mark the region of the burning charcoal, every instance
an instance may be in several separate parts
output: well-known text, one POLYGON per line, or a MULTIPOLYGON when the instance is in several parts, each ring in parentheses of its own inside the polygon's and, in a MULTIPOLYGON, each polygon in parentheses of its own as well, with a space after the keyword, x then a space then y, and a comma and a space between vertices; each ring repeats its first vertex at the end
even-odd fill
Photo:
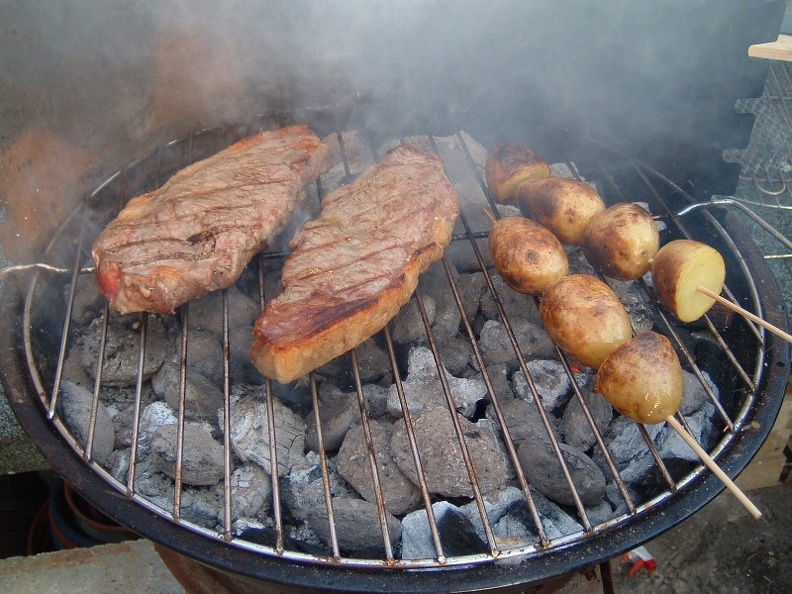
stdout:
MULTIPOLYGON (((519 461, 529 483, 548 498, 562 505, 574 505, 575 501, 553 448, 548 443, 527 440, 522 442, 518 450, 519 461)), ((560 448, 577 492, 584 505, 597 505, 604 499, 605 477, 597 465, 582 452, 571 446, 561 443, 560 448)))
MULTIPOLYGON (((337 451, 341 445, 348 430, 359 418, 359 410, 356 393, 344 393, 337 389, 329 396, 325 396, 320 400, 319 409, 325 450, 330 452, 337 451)), ((307 428, 305 440, 307 448, 319 453, 318 435, 312 412, 307 420, 307 428)))
POLYGON ((542 522, 543 527, 548 538, 554 539, 580 532, 583 530, 583 526, 579 523, 578 519, 571 516, 552 501, 541 493, 532 488, 531 493, 542 522))
MULTIPOLYGON (((295 469, 281 481, 281 492, 284 502, 292 515, 299 520, 303 521, 307 520, 309 511, 316 507, 326 506, 322 473, 318 454, 309 452, 306 458, 311 466, 307 468, 295 469)), ((341 478, 338 472, 334 461, 331 459, 327 461, 328 471, 328 477, 332 498, 355 498, 354 492, 341 478)))
MULTIPOLYGON (((521 501, 524 503, 525 499, 521 490, 512 486, 508 486, 495 492, 489 494, 483 498, 484 505, 488 520, 491 526, 498 522, 509 510, 514 504, 521 501)), ((482 519, 476 502, 472 501, 461 508, 473 526, 482 541, 486 542, 486 537, 482 519)))
POLYGON ((229 337, 230 342, 229 347, 230 370, 229 372, 233 382, 254 385, 261 385, 265 383, 265 378, 261 372, 256 368, 250 360, 249 352, 253 341, 252 326, 242 326, 236 327, 230 330, 229 337))
MULTIPOLYGON (((86 446, 88 440, 93 399, 92 393, 67 381, 61 382, 60 413, 63 417, 64 421, 74 437, 82 446, 86 446)), ((100 400, 97 404, 97 412, 91 452, 92 458, 101 464, 107 463, 113 451, 115 440, 114 425, 105 407, 100 400)))
MULTIPOLYGON (((485 361, 489 363, 499 363, 508 364, 512 370, 518 368, 518 360, 506 329, 501 323, 494 320, 488 320, 484 325, 480 334, 479 346, 481 350, 485 361)), ((555 346, 545 331, 539 325, 520 319, 511 319, 512 328, 525 358, 552 358, 556 356, 555 346)))
MULTIPOLYGON (((267 406, 263 394, 254 393, 243 397, 231 405, 231 442, 235 452, 243 462, 251 460, 262 466, 266 472, 272 474, 270 456, 267 406)), ((293 412, 276 397, 273 401, 278 476, 285 476, 294 467, 301 467, 306 464, 304 456, 305 424, 302 419, 293 412)), ((223 426, 223 410, 218 411, 219 427, 223 426)))
MULTIPOLYGON (((253 518, 269 509, 272 491, 271 478, 261 467, 255 464, 247 464, 234 470, 231 476, 231 492, 232 516, 237 518, 242 517, 253 518)), ((217 519, 222 522, 224 518, 221 513, 217 519)))
MULTIPOLYGON (((444 555, 452 556, 484 553, 488 551, 486 544, 477 534, 469 519, 461 509, 445 501, 440 501, 432 505, 433 514, 436 522, 444 555)), ((438 553, 434 546, 427 513, 425 509, 419 509, 407 515, 402 521, 402 542, 401 559, 421 559, 437 557, 438 553)))
MULTIPOLYGON (((91 274, 82 274, 77 277, 77 286, 74 295, 74 299, 72 313, 72 319, 75 323, 83 325, 88 324, 94 319, 98 317, 102 314, 104 308, 105 300, 97 286, 95 276, 91 274)), ((64 291, 64 298, 67 299, 70 286, 67 284, 64 291)))
MULTIPOLYGON (((224 398, 223 392, 211 381, 199 373, 188 370, 185 382, 185 416, 188 420, 217 422, 217 410, 223 406, 224 398)), ((172 363, 165 363, 152 377, 152 386, 155 393, 166 401, 173 410, 179 410, 180 386, 180 368, 178 364, 172 363)))
POLYGON ((587 518, 592 525, 596 525, 604 522, 613 517, 613 510, 610 504, 607 500, 604 500, 595 506, 586 506, 585 510, 587 518))
MULTIPOLYGON (((691 414, 700 409, 705 403, 709 402, 709 397, 698 378, 692 373, 683 370, 684 380, 684 396, 679 408, 679 412, 686 416, 691 414)), ((702 371, 704 379, 717 399, 719 393, 717 387, 706 372, 702 371)))
POLYGON ((471 365, 475 363, 475 358, 472 346, 468 340, 458 336, 439 336, 437 340, 438 351, 445 367, 452 375, 462 377, 471 372, 471 365))
POLYGON ((460 274, 457 280, 457 285, 460 296, 467 319, 472 322, 476 317, 482 297, 487 290, 486 281, 483 272, 474 272, 476 273, 460 274))
MULTIPOLYGON (((505 399, 500 401, 502 412, 513 443, 518 447, 524 441, 549 442, 549 437, 540 415, 534 403, 521 399, 505 399)), ((486 417, 496 424, 496 416, 492 404, 487 408, 486 417)), ((554 418, 550 417, 551 423, 554 418)))
MULTIPOLYGON (((620 515, 628 512, 627 502, 615 482, 610 482, 606 485, 605 500, 612 506, 612 516, 620 515)), ((631 501, 635 502, 640 500, 639 494, 628 485, 626 485, 627 494, 631 501)))
MULTIPOLYGON (((564 410, 561 423, 561 427, 565 442, 583 451, 587 450, 596 443, 596 438, 584 412, 579 399, 575 396, 571 398, 564 410)), ((613 410, 610 404, 599 394, 592 392, 589 384, 580 391, 599 431, 604 432, 613 418, 613 410)))
MULTIPOLYGON (((604 436, 605 442, 617 468, 622 468, 635 458, 648 453, 647 446, 636 423, 628 418, 617 415, 609 426, 604 436)), ((662 430, 662 425, 643 425, 652 440, 662 430)))
MULTIPOLYGON (((490 275, 494 288, 498 295, 507 317, 512 322, 522 319, 537 324, 541 323, 537 305, 534 298, 511 289, 496 272, 491 271, 490 275)), ((480 311, 486 320, 500 320, 500 315, 491 292, 487 289, 482 294, 480 304, 480 311)))
MULTIPOLYGON (((185 423, 183 432, 182 483, 189 485, 215 485, 223 477, 224 467, 223 447, 205 430, 191 423, 185 423)), ((177 425, 162 425, 156 432, 151 442, 152 460, 155 467, 168 476, 176 478, 177 436, 177 425)))
MULTIPOLYGON (((107 335, 104 360, 102 368, 102 383, 113 386, 134 386, 137 380, 141 325, 139 316, 122 316, 111 312, 107 335)), ((147 332, 146 353, 143 370, 143 380, 148 379, 163 363, 168 353, 172 352, 172 346, 166 337, 164 326, 158 316, 149 316, 147 332)), ((83 339, 82 363, 84 368, 91 377, 95 377, 102 331, 102 317, 93 320, 83 339)))
POLYGON ((633 328, 636 333, 651 330, 654 324, 654 320, 653 307, 647 295, 635 281, 620 281, 608 279, 609 284, 617 295, 628 313, 633 328))
MULTIPOLYGON (((333 500, 336 533, 340 550, 351 555, 383 557, 385 550, 382 532, 376 505, 360 499, 344 498, 337 498, 333 500)), ((327 546, 331 544, 329 524, 326 507, 322 505, 311 509, 308 515, 308 524, 327 546)), ((401 523, 389 513, 385 515, 391 547, 395 547, 401 537, 401 523)))
POLYGON ((374 340, 370 339, 358 346, 355 350, 356 359, 358 364, 360 378, 363 383, 371 383, 379 381, 383 376, 385 370, 390 369, 390 360, 387 351, 383 348, 374 340))
MULTIPOLYGON (((435 336, 440 337, 456 336, 459 331, 461 315, 452 291, 444 266, 439 262, 431 266, 419 279, 419 290, 425 296, 430 296, 434 299, 436 308, 432 328, 435 336)), ((452 277, 456 280, 459 276, 452 266, 452 277)))
MULTIPOLYGON (((196 370, 204 377, 209 379, 218 386, 222 386, 224 376, 223 353, 222 343, 210 332, 203 330, 193 330, 188 334, 187 361, 188 367, 196 370)), ((178 340, 176 354, 173 361, 180 365, 181 355, 181 341, 178 340)))
MULTIPOLYGON (((508 375, 508 369, 506 365, 502 364, 492 364, 485 367, 494 392, 500 400, 509 399, 514 397, 508 375)), ((480 373, 472 378, 483 381, 483 374, 480 373)))
MULTIPOLYGON (((448 410, 428 410, 413 416, 413 426, 421 455, 421 460, 430 492, 448 497, 471 497, 472 492, 461 452, 448 410)), ((470 454, 480 487, 486 493, 498 488, 512 477, 513 473, 501 444, 498 440, 490 422, 483 420, 475 424, 462 417, 458 417, 464 438, 470 454)), ((415 484, 419 483, 406 430, 398 423, 391 440, 391 451, 400 468, 415 484)))
MULTIPOLYGON (((403 306, 390 325, 393 343, 400 345, 408 345, 412 343, 426 343, 426 329, 416 299, 413 297, 407 304, 403 306)), ((435 299, 429 295, 422 295, 422 299, 430 326, 434 321, 435 317, 435 299)))
MULTIPOLYGON (((386 510, 393 515, 401 516, 414 509, 421 499, 420 491, 401 471, 390 453, 389 444, 393 429, 388 422, 372 420, 369 424, 377 463, 378 476, 386 510)), ((367 444, 365 439, 362 425, 356 425, 348 431, 336 459, 339 474, 367 501, 377 503, 369 462, 367 444)))
MULTIPOLYGON (((415 347, 410 350, 407 375, 403 382, 404 392, 410 412, 414 413, 435 408, 446 409, 447 405, 432 352, 426 347, 415 347)), ((477 403, 486 397, 486 386, 482 381, 454 377, 444 368, 443 370, 457 410, 466 416, 472 416, 475 412, 477 403)), ((388 412, 398 417, 403 415, 396 385, 390 387, 388 395, 388 412)))
MULTIPOLYGON (((222 291, 215 291, 189 303, 188 317, 190 330, 201 329, 211 332, 221 341, 223 334, 223 310, 222 291)), ((227 291, 229 314, 229 329, 252 327, 261 312, 261 308, 256 301, 248 297, 238 289, 232 286, 227 291)))
MULTIPOLYGON (((694 438, 706 451, 716 442, 717 431, 711 420, 715 412, 715 406, 707 402, 696 412, 685 417, 688 426, 694 438)), ((698 456, 671 427, 665 426, 655 439, 662 460, 673 459, 687 460, 693 462, 699 462, 698 456)))
POLYGON ((369 384, 363 385, 363 393, 367 410, 371 418, 379 418, 387 415, 387 400, 389 391, 388 388, 379 385, 369 384))
POLYGON ((597 273, 586 259, 581 248, 578 245, 567 249, 567 253, 569 266, 569 274, 579 273, 583 274, 596 275, 597 273))
MULTIPOLYGON (((536 359, 527 362, 526 366, 534 383, 545 411, 552 412, 561 408, 568 402, 570 393, 570 381, 561 363, 553 360, 536 359)), ((513 390, 516 396, 529 401, 533 401, 533 396, 522 370, 516 372, 512 378, 513 390)))

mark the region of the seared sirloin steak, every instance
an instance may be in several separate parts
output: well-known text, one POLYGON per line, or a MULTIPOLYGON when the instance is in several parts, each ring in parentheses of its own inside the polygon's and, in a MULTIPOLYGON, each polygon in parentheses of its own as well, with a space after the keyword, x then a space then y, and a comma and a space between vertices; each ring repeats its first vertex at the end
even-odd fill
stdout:
POLYGON ((132 199, 95 241, 92 249, 98 284, 113 310, 123 313, 137 312, 173 313, 176 307, 210 291, 227 287, 235 282, 253 255, 265 247, 269 239, 283 227, 304 199, 303 185, 329 168, 329 150, 308 127, 300 125, 260 133, 237 142, 213 156, 195 163, 176 173, 160 188, 132 199))
POLYGON ((409 300, 417 285, 419 274, 440 258, 450 241, 454 224, 459 212, 459 198, 443 170, 443 161, 409 146, 399 146, 389 150, 382 163, 372 167, 350 184, 336 189, 324 199, 320 217, 305 224, 291 241, 293 251, 285 262, 282 273, 283 292, 266 305, 254 328, 251 361, 268 377, 287 383, 320 366, 363 342, 385 326, 409 300))

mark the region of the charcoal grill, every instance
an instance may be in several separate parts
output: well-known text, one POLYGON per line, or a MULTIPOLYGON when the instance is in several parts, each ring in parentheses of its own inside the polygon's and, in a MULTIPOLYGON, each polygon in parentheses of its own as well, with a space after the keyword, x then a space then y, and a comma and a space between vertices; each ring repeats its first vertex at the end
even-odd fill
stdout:
MULTIPOLYGON (((612 460, 573 377, 573 362, 557 351, 608 464, 627 510, 603 522, 591 522, 572 483, 576 504, 570 508, 582 530, 551 539, 546 533, 504 421, 499 399, 487 374, 471 320, 466 316, 447 257, 441 263, 462 315, 462 327, 476 355, 521 489, 538 535, 535 542, 511 547, 495 540, 463 433, 457 423, 456 432, 486 536, 486 553, 453 555, 445 553, 431 507, 432 499, 423 480, 422 493, 437 554, 427 558, 404 560, 390 545, 377 473, 372 474, 383 533, 384 556, 374 558, 345 555, 332 528, 330 546, 322 553, 302 551, 290 542, 277 479, 273 479, 272 539, 263 545, 234 532, 229 480, 233 459, 228 439, 224 440, 225 466, 222 525, 212 529, 180 517, 181 471, 177 472, 174 501, 168 506, 157 505, 136 491, 134 457, 125 481, 116 478, 92 457, 92 437, 83 443, 72 435, 60 415, 57 404, 67 346, 72 339, 70 313, 79 276, 93 273, 87 250, 96 232, 129 198, 163 183, 172 172, 216 151, 246 134, 286 123, 291 119, 308 120, 320 133, 337 133, 348 173, 342 130, 333 126, 339 121, 323 111, 262 118, 251 126, 199 132, 161 146, 114 174, 88 195, 78 211, 57 230, 45 254, 48 266, 33 266, 28 285, 2 304, 0 339, 3 384, 16 416, 55 469, 92 504, 134 531, 173 551, 217 571, 288 591, 516 591, 566 573, 596 565, 649 540, 693 514, 723 490, 721 482, 702 466, 667 468, 644 428, 645 447, 652 455, 663 486, 638 501, 629 493, 612 460)), ((581 140, 576 146, 575 160, 565 163, 575 175, 596 182, 606 202, 643 200, 667 226, 662 241, 688 236, 716 246, 727 261, 727 294, 747 309, 784 330, 787 326, 786 312, 773 276, 748 236, 736 210, 723 203, 697 203, 689 194, 644 162, 597 142, 581 140)), ((720 400, 709 390, 724 432, 710 453, 728 475, 735 477, 753 457, 768 434, 781 405, 789 373, 789 344, 736 316, 724 323, 712 314, 696 329, 710 336, 721 352, 723 372, 717 382, 720 400)), ((450 249, 465 250, 483 272, 537 403, 541 401, 493 281, 484 248, 488 229, 475 227, 470 210, 463 212, 450 249)), ((469 135, 460 132, 450 137, 422 136, 423 146, 444 156, 440 147, 451 142, 467 164, 464 174, 474 178, 493 211, 497 213, 472 152, 469 135)), ((653 306, 657 329, 670 336, 685 366, 701 377, 701 371, 685 337, 688 327, 679 326, 658 304, 653 306)), ((353 379, 372 465, 374 453, 354 349, 344 360, 353 379)), ((259 281, 255 291, 262 304, 266 301, 262 269, 283 262, 284 252, 267 252, 251 265, 249 276, 259 281)), ((230 401, 228 305, 224 290, 224 419, 229 419, 230 401)), ((390 326, 380 336, 388 348, 395 384, 401 386, 401 371, 393 345, 390 326)), ((419 289, 415 296, 437 364, 442 363, 419 289)), ((409 410, 401 387, 399 393, 420 474, 420 448, 411 427, 409 410)), ((265 381, 270 435, 274 434, 273 389, 270 380, 265 381)), ((542 405, 538 409, 561 466, 565 465, 542 405)), ((319 418, 316 375, 310 375, 314 423, 319 418)), ((140 363, 142 373, 148 315, 142 313, 140 363)), ((181 423, 183 423, 186 354, 182 356, 181 423)), ((320 453, 326 494, 330 493, 325 450, 320 453)), ((452 411, 455 407, 445 382, 443 396, 452 411)), ((652 288, 640 280, 640 287, 651 300, 652 288)), ((333 511, 331 498, 325 502, 332 526, 333 511)), ((180 339, 189 350, 189 333, 185 330, 180 339)), ((371 147, 381 146, 381 139, 369 138, 371 147)), ((317 182, 316 197, 324 194, 321 182, 317 182)), ((95 425, 96 405, 92 407, 92 429, 95 425)), ((278 459, 271 440, 271 460, 278 459)), ((179 314, 189 316, 189 304, 179 314)), ((94 389, 95 403, 102 390, 94 389)))

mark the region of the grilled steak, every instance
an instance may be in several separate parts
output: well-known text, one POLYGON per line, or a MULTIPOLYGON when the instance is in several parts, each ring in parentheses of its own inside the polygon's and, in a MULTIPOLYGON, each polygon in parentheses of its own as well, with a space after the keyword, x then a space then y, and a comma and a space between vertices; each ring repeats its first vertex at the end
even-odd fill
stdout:
POLYGON ((95 241, 92 249, 98 284, 113 309, 122 313, 141 311, 173 313, 176 307, 207 292, 229 286, 237 279, 248 262, 289 219, 304 198, 303 185, 329 168, 329 150, 306 126, 291 126, 246 138, 204 160, 195 163, 176 173, 160 188, 132 199, 95 241))
POLYGON ((292 240, 293 251, 285 262, 282 273, 283 292, 266 305, 254 328, 250 359, 268 377, 287 383, 316 368, 363 342, 385 326, 409 300, 417 285, 419 273, 441 257, 451 238, 452 229, 459 212, 458 196, 443 171, 443 161, 411 147, 399 146, 388 152, 383 162, 372 167, 351 184, 339 188, 325 197, 320 217, 305 224, 292 240))

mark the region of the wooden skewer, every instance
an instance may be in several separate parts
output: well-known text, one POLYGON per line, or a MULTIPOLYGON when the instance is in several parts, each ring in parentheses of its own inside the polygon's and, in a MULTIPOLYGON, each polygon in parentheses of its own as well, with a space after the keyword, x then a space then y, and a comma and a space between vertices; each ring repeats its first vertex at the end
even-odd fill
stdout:
POLYGON ((484 208, 484 211, 486 215, 493 224, 497 221, 496 220, 494 216, 490 210, 486 208, 484 208))
POLYGON ((740 489, 723 471, 708 454, 673 416, 668 416, 665 420, 696 453, 702 461, 724 484, 735 496, 746 509, 757 519, 761 518, 762 513, 748 498, 740 489))
POLYGON ((792 343, 792 335, 769 323, 729 300, 724 298, 705 287, 700 285, 696 288, 702 293, 728 308, 740 314, 788 342, 792 343))

